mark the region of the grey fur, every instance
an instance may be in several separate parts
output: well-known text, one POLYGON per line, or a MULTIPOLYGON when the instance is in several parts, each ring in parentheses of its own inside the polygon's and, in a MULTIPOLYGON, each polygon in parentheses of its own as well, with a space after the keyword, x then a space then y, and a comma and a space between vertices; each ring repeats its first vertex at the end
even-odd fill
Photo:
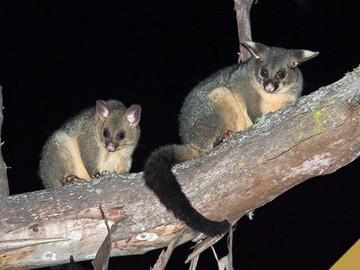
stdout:
POLYGON ((217 72, 198 84, 186 97, 179 116, 179 128, 183 145, 169 145, 161 147, 151 154, 145 165, 144 169, 146 184, 157 196, 164 205, 178 218, 187 224, 190 228, 208 235, 213 236, 226 233, 230 225, 227 221, 213 221, 208 219, 193 208, 171 171, 171 167, 175 164, 198 156, 209 151, 230 134, 244 130, 253 124, 258 117, 277 110, 289 103, 296 101, 301 94, 303 83, 301 72, 296 66, 300 63, 315 57, 318 53, 305 50, 290 50, 274 47, 268 47, 262 44, 253 42, 247 42, 243 44, 249 49, 253 56, 248 62, 224 68, 217 72))
MULTIPOLYGON (((46 188, 62 186, 63 179, 72 176, 83 179, 88 180, 93 176, 105 170, 112 172, 125 173, 129 171, 132 163, 132 154, 137 144, 140 134, 140 129, 137 123, 131 126, 126 116, 127 109, 121 102, 114 100, 108 100, 100 104, 106 104, 104 108, 108 110, 109 114, 107 118, 100 117, 95 107, 90 108, 83 111, 68 121, 59 129, 53 133, 47 141, 42 152, 39 169, 39 174, 43 183, 46 188), (115 143, 116 140, 114 136, 120 131, 126 131, 125 139, 116 141, 117 148, 116 151, 111 152, 106 149, 109 140, 103 136, 104 128, 108 128, 112 137, 110 139, 115 143)), ((138 111, 137 117, 140 118, 141 107, 138 105, 133 105, 138 111)))

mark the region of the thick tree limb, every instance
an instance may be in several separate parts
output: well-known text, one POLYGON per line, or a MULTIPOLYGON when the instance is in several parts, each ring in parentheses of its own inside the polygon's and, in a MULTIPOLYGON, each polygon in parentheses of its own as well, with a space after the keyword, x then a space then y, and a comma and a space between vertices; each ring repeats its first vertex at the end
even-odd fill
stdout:
MULTIPOLYGON (((265 204, 294 186, 312 177, 331 173, 351 162, 360 155, 360 70, 359 68, 341 80, 310 95, 302 98, 296 105, 282 109, 269 117, 262 124, 258 124, 241 133, 234 136, 207 155, 174 167, 175 171, 184 191, 197 209, 211 219, 226 219, 234 223, 247 212, 265 204)), ((108 233, 99 204, 112 230, 111 238, 113 241, 112 256, 139 254, 168 245, 173 237, 186 226, 168 213, 151 192, 145 188, 141 173, 128 175, 104 175, 103 181, 95 180, 91 183, 35 192, 0 198, 0 269, 21 268, 31 268, 68 263, 72 254, 75 261, 92 259, 108 233)), ((178 239, 180 244, 193 239, 197 234, 189 230, 178 239)))
MULTIPOLYGON (((0 149, 0 197, 3 196, 8 196, 9 194, 9 188, 7 174, 7 167, 3 159, 1 148, 0 149)), ((2 92, 2 88, 0 85, 0 147, 2 147, 1 134, 3 119, 4 119, 3 114, 3 101, 2 92)))

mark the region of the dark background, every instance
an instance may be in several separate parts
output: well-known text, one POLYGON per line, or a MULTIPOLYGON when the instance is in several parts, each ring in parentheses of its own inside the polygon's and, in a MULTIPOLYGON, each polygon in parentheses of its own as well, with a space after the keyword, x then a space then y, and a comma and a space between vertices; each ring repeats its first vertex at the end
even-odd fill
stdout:
MULTIPOLYGON (((45 1, 0 1, 0 83, 3 87, 4 111, 5 118, 2 133, 4 159, 10 168, 8 175, 12 194, 34 191, 42 188, 37 172, 40 151, 48 136, 68 118, 84 108, 95 105, 97 99, 116 98, 128 105, 135 103, 141 104, 143 111, 141 123, 142 133, 140 144, 134 156, 133 172, 141 171, 145 158, 157 147, 164 144, 180 142, 177 129, 177 116, 184 98, 194 85, 216 70, 237 61, 238 42, 233 0, 131 1, 45 1)), ((290 190, 272 202, 257 210, 253 222, 244 217, 236 227, 234 245, 235 269, 327 269, 360 238, 359 208, 360 188, 359 159, 333 174, 312 179, 290 190)), ((359 26, 360 8, 357 1, 347 0, 339 1, 261 0, 252 9, 252 39, 268 45, 290 48, 301 48, 320 51, 320 55, 302 66, 305 83, 304 95, 321 87, 334 82, 359 65, 360 33, 359 26)), ((145 255, 113 258, 110 263, 110 269, 147 269, 155 262, 160 250, 145 255)), ((183 263, 189 251, 190 243, 177 248, 166 269, 189 269, 183 263)), ((217 269, 210 250, 200 257, 199 269, 217 269)), ((216 245, 220 257, 226 254, 226 240, 216 245)))

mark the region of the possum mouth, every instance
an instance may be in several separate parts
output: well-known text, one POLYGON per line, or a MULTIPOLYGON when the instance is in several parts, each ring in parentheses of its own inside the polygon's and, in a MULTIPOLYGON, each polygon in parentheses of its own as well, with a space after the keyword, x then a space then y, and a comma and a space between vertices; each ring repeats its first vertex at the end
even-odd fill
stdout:
POLYGON ((116 152, 114 151, 118 150, 118 146, 119 146, 117 143, 109 142, 107 143, 106 143, 105 147, 108 152, 116 152))
POLYGON ((266 92, 270 93, 274 93, 278 88, 279 87, 279 83, 278 82, 274 82, 274 83, 269 81, 265 81, 263 85, 264 88, 266 92))

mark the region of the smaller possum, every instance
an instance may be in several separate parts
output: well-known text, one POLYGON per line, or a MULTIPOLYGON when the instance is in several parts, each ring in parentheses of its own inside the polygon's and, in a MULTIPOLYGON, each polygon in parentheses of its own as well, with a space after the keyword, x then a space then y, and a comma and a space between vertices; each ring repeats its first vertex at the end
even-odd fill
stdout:
POLYGON ((140 120, 141 110, 141 105, 134 104, 127 108, 120 102, 115 100, 96 100, 96 108, 90 108, 83 111, 68 121, 58 130, 53 133, 47 141, 42 152, 39 169, 39 174, 45 188, 59 187, 64 185, 66 182, 87 181, 92 177, 104 171, 120 173, 125 173, 129 172, 132 161, 132 155, 140 136, 140 128, 138 124, 140 120))

